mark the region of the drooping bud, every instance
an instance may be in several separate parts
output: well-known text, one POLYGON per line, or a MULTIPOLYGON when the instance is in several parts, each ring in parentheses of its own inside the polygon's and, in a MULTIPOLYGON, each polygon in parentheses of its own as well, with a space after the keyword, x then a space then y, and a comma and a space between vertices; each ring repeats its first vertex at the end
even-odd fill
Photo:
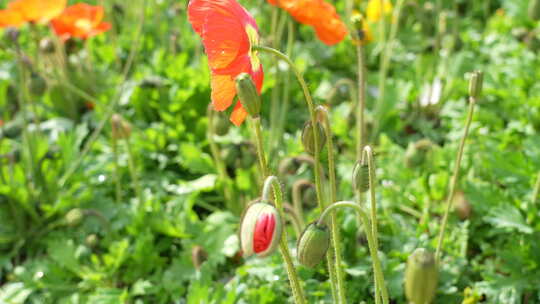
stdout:
POLYGON ((111 118, 112 132, 112 134, 113 138, 118 139, 126 139, 130 137, 131 133, 131 126, 129 122, 128 122, 118 114, 113 114, 111 118))
POLYGON ((220 136, 224 136, 228 132, 230 124, 229 120, 224 116, 223 115, 219 115, 219 113, 216 113, 213 120, 213 126, 215 134, 220 136))
POLYGON ((482 90, 483 82, 483 72, 479 71, 474 71, 470 79, 469 84, 469 96, 475 99, 479 99, 482 90))
POLYGON ((261 202, 257 202, 248 206, 243 215, 240 227, 240 236, 241 246, 244 256, 248 257, 254 254, 260 257, 265 257, 271 255, 277 247, 282 236, 283 223, 278 211, 272 204, 261 202))
POLYGON ((412 168, 420 166, 425 163, 428 159, 429 153, 433 146, 433 143, 428 139, 423 139, 413 143, 409 143, 405 155, 405 162, 407 167, 412 168))
POLYGON ((405 274, 405 290, 406 296, 410 304, 427 304, 431 303, 435 296, 438 280, 438 270, 434 255, 431 251, 423 248, 418 248, 408 257, 407 266, 405 274))
POLYGON ((194 266, 198 271, 203 263, 207 260, 208 256, 208 254, 201 246, 197 245, 192 248, 192 262, 194 266))
POLYGON ((237 93, 242 105, 246 110, 250 116, 254 117, 258 117, 261 109, 261 98, 253 81, 250 75, 246 73, 242 73, 237 76, 235 80, 237 93))
POLYGON ((321 123, 317 122, 317 128, 313 128, 312 122, 310 121, 305 123, 302 133, 302 141, 304 148, 309 154, 314 155, 315 153, 315 129, 318 134, 318 150, 320 153, 324 147, 326 140, 326 136, 323 128, 321 123))
POLYGON ((454 209, 459 218, 463 221, 467 219, 471 216, 472 211, 472 207, 470 203, 466 198, 464 193, 461 191, 457 191, 453 199, 453 203, 454 209))
POLYGON ((352 178, 353 186, 354 189, 360 192, 364 192, 368 191, 370 186, 369 183, 369 167, 367 163, 363 165, 359 162, 358 161, 353 170, 353 174, 352 178))
POLYGON ((73 227, 80 225, 82 223, 84 216, 84 212, 82 209, 78 208, 74 208, 69 211, 65 216, 65 221, 68 226, 73 227))
POLYGON ((297 254, 299 262, 303 265, 312 268, 322 261, 329 247, 330 241, 330 235, 327 227, 323 224, 319 226, 316 222, 308 225, 300 237, 297 244, 297 254))

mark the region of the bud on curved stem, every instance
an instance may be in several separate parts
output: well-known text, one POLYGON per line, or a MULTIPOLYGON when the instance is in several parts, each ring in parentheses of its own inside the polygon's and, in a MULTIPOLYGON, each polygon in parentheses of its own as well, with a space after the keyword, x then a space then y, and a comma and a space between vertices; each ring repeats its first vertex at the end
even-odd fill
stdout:
POLYGON ((363 165, 359 162, 357 162, 353 170, 352 183, 355 190, 361 192, 361 193, 365 192, 369 190, 369 166, 366 164, 363 165))
POLYGON ((319 223, 310 223, 305 229, 298 240, 297 245, 297 253, 298 261, 303 265, 307 267, 313 268, 323 260, 328 250, 330 243, 330 236, 327 225, 323 223, 320 226, 319 223))
POLYGON ((241 247, 246 258, 254 254, 260 257, 265 257, 270 255, 274 252, 278 245, 282 235, 283 224, 280 214, 274 206, 268 203, 260 202, 252 204, 246 208, 242 217, 240 228, 240 235, 241 247))
POLYGON ((434 254, 429 250, 422 248, 418 248, 408 257, 407 266, 405 274, 405 293, 408 300, 411 304, 427 304, 431 303, 435 296, 438 280, 438 268, 436 263, 434 254))
POLYGON ((326 140, 325 132, 323 128, 319 122, 316 123, 316 128, 314 128, 312 123, 313 122, 309 121, 304 124, 304 127, 302 133, 302 143, 305 149, 309 154, 314 155, 317 151, 321 152, 324 147, 326 140), (315 147, 315 133, 318 132, 318 138, 321 140, 317 142, 317 147, 315 147))
POLYGON ((252 79, 250 75, 246 73, 241 73, 236 77, 235 81, 236 89, 237 93, 242 105, 246 110, 250 116, 254 117, 258 117, 260 113, 261 107, 261 98, 252 79))
POLYGON ((437 263, 440 261, 440 256, 449 213, 456 190, 465 143, 468 135, 474 112, 474 106, 476 102, 476 97, 480 95, 480 91, 482 87, 482 79, 481 72, 475 72, 470 82, 470 91, 471 95, 469 99, 469 105, 466 123, 465 126, 464 133, 461 139, 457 153, 454 169, 450 185, 449 196, 448 194, 445 212, 442 219, 441 226, 439 234, 437 247, 435 255, 437 263))

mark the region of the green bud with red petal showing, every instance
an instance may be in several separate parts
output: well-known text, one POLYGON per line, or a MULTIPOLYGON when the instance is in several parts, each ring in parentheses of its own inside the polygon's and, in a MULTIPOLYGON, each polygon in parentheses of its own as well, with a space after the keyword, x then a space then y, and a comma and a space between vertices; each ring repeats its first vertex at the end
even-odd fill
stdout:
POLYGON ((240 236, 241 246, 244 257, 248 257, 254 254, 259 257, 265 257, 271 255, 277 247, 282 236, 283 223, 278 210, 271 204, 263 202, 257 202, 248 206, 243 215, 240 227, 240 236))
POLYGON ((242 105, 246 110, 250 116, 254 117, 258 117, 261 109, 261 98, 254 83, 252 77, 246 73, 242 73, 237 76, 235 80, 236 88, 237 93, 242 105))
POLYGON ((431 303, 435 296, 438 280, 438 269, 434 255, 431 251, 423 248, 418 248, 408 257, 407 266, 405 274, 405 290, 406 296, 410 304, 427 304, 431 303))
POLYGON ((326 140, 326 136, 322 125, 318 122, 316 123, 317 127, 313 129, 313 125, 311 121, 305 123, 302 133, 302 143, 304 147, 305 151, 312 155, 316 154, 315 153, 315 131, 318 132, 318 150, 320 153, 324 147, 326 140))
POLYGON ((298 240, 297 248, 298 252, 297 253, 299 262, 303 265, 311 268, 314 267, 322 261, 329 247, 330 241, 330 235, 327 227, 323 224, 319 225, 315 222, 308 225, 298 240))
POLYGON ((353 170, 353 174, 352 179, 354 189, 360 192, 365 192, 369 190, 369 166, 366 164, 362 165, 359 161, 355 166, 353 170))

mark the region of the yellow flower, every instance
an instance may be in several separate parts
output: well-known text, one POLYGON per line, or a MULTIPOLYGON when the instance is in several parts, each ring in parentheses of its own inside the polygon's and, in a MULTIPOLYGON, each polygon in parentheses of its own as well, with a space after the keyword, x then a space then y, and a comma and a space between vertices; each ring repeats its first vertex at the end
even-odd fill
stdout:
POLYGON ((392 4, 390 0, 369 0, 368 4, 367 5, 367 20, 370 22, 375 22, 379 21, 382 17, 382 15, 387 15, 391 13, 393 8, 392 4))
POLYGON ((373 36, 370 28, 367 21, 363 18, 362 14, 358 11, 354 10, 351 17, 351 21, 358 35, 353 36, 353 42, 356 44, 367 44, 373 40, 373 36))

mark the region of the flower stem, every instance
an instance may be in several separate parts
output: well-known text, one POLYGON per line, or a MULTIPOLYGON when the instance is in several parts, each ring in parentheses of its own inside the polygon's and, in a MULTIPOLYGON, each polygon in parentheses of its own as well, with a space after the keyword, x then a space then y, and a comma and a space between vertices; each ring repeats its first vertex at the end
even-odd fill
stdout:
MULTIPOLYGON (((335 269, 335 284, 337 291, 338 303, 346 303, 345 296, 345 289, 343 279, 344 275, 341 266, 341 255, 340 238, 336 215, 334 211, 331 215, 331 219, 330 228, 332 236, 331 240, 334 251, 334 257, 333 266, 335 269)), ((323 119, 326 134, 328 157, 328 165, 330 188, 330 198, 331 202, 335 202, 337 199, 337 192, 335 168, 334 149, 331 127, 328 110, 322 106, 318 106, 316 110, 323 119)), ((331 259, 331 254, 329 251, 326 256, 331 259)))
POLYGON ((472 97, 469 97, 469 105, 467 118, 464 133, 461 139, 457 154, 456 162, 455 162, 453 175, 451 180, 450 189, 446 204, 446 209, 443 217, 439 235, 438 243, 435 256, 438 264, 440 258, 441 250, 446 228, 447 224, 448 216, 452 203, 455 194, 463 153, 464 148, 466 140, 468 135, 474 112, 474 108, 476 101, 476 99, 472 97))
POLYGON ((261 175, 263 179, 269 175, 268 172, 267 162, 265 157, 263 141, 262 136, 262 129, 261 125, 260 118, 258 115, 257 117, 253 117, 252 120, 254 125, 256 140, 257 153, 261 172, 261 175))
POLYGON ((134 188, 140 204, 144 204, 144 199, 143 195, 142 190, 136 168, 135 157, 133 153, 130 138, 126 138, 125 141, 128 154, 128 165, 132 181, 134 185, 134 188))
MULTIPOLYGON (((292 291, 295 303, 300 304, 306 303, 301 284, 292 260, 288 246, 286 229, 283 229, 283 233, 279 245, 281 254, 285 262, 286 268, 292 291)), ((275 206, 283 220, 285 218, 285 214, 283 204, 283 197, 280 182, 276 176, 268 176, 265 181, 263 186, 262 197, 261 195, 263 201, 270 201, 270 190, 273 190, 275 201, 275 206)))
POLYGON ((207 138, 209 144, 211 153, 214 160, 219 178, 223 184, 223 192, 226 204, 230 210, 239 211, 238 205, 233 198, 233 192, 231 191, 231 187, 229 187, 230 182, 230 178, 227 173, 225 164, 224 164, 219 152, 219 148, 214 139, 215 131, 215 126, 214 121, 215 117, 215 113, 210 104, 207 110, 208 119, 207 138))
POLYGON ((363 149, 366 143, 365 128, 365 119, 366 95, 366 69, 364 59, 364 48, 361 42, 359 42, 356 47, 357 53, 357 62, 358 84, 358 89, 357 93, 358 97, 357 114, 356 126, 357 140, 356 153, 358 161, 361 158, 363 149))
POLYGON ((121 190, 119 161, 118 154, 118 141, 116 137, 112 135, 112 145, 113 155, 114 167, 115 189, 115 196, 116 202, 118 205, 121 201, 121 190))

